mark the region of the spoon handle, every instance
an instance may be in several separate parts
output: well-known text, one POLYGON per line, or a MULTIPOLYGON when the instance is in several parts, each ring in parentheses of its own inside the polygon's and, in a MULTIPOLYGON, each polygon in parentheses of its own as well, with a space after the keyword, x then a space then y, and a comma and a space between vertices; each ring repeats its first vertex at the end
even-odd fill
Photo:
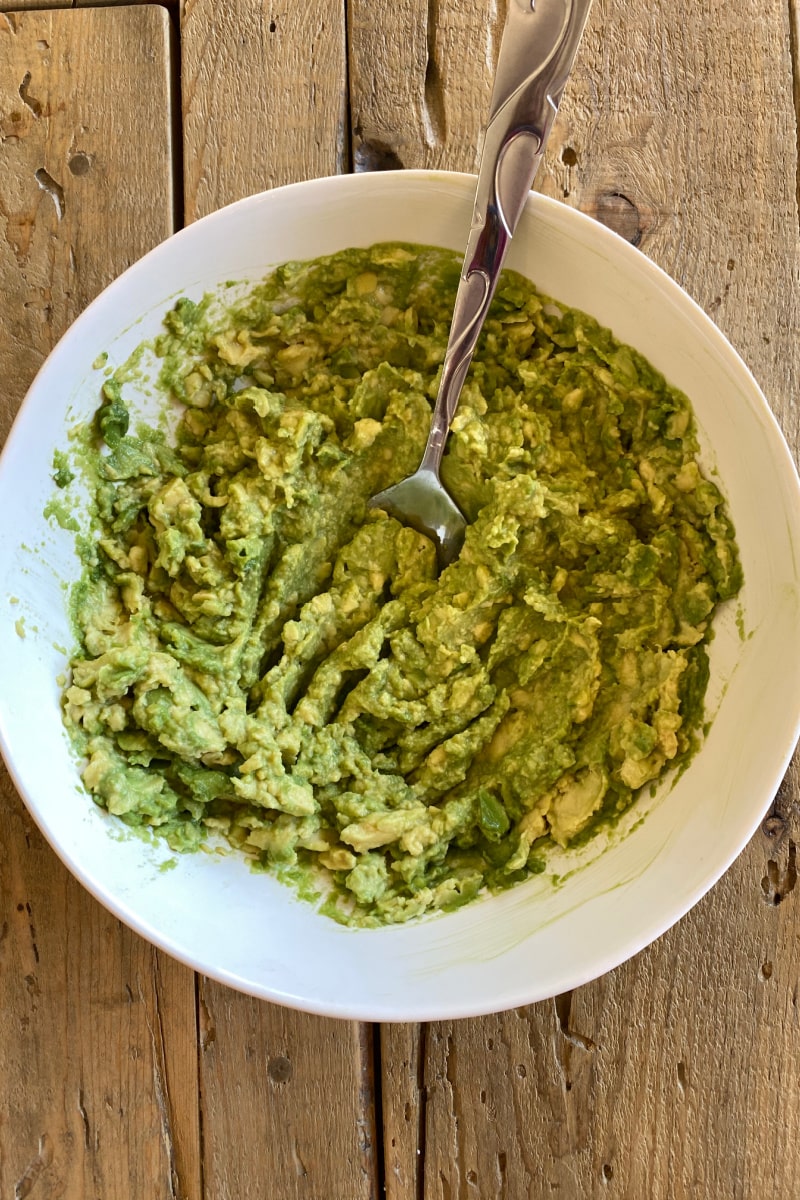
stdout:
POLYGON ((510 0, 499 53, 488 124, 484 136, 473 217, 431 427, 421 466, 437 472, 465 377, 498 280, 506 252, 533 184, 593 0, 510 0))

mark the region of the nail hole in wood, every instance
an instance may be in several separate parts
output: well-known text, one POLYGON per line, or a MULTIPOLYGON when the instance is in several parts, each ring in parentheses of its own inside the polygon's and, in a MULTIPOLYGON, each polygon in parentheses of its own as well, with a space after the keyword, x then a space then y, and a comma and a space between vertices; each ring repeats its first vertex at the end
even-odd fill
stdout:
POLYGON ((396 151, 386 144, 379 141, 363 141, 357 146, 354 157, 354 164, 356 172, 376 171, 402 169, 404 165, 396 151))
POLYGON ((92 164, 89 156, 82 152, 76 152, 68 161, 69 168, 72 174, 76 176, 83 176, 89 172, 92 164))
POLYGON ((284 1056, 276 1056, 269 1058, 267 1066, 268 1075, 273 1082, 280 1083, 286 1083, 292 1078, 293 1072, 293 1067, 291 1061, 284 1056))

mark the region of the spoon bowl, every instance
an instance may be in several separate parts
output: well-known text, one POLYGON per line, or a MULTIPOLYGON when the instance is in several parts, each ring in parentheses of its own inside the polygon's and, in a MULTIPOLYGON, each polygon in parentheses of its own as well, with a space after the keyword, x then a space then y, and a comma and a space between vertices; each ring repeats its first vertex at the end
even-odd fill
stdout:
POLYGON ((455 302, 453 317, 428 439, 420 466, 412 475, 372 497, 370 503, 433 540, 441 570, 458 556, 465 537, 466 519, 440 480, 440 462, 473 353, 491 303, 506 254, 536 175, 593 0, 554 0, 546 5, 510 4, 500 48, 488 124, 485 133, 471 227, 455 302))
POLYGON ((436 547, 438 565, 441 571, 457 558, 464 541, 467 525, 466 519, 443 484, 436 469, 421 465, 412 475, 373 497, 370 502, 371 507, 377 507, 431 539, 436 547))

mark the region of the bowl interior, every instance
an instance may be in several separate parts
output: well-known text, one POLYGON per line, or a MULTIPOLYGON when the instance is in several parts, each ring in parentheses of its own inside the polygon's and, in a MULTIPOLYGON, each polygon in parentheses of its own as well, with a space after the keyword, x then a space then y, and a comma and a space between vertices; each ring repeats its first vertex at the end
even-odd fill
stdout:
MULTIPOLYGON (((644 798, 612 835, 577 854, 554 854, 546 874, 460 911, 404 927, 364 931, 342 929, 233 854, 202 853, 175 858, 164 845, 144 841, 98 810, 84 791, 60 719, 58 675, 65 669, 71 637, 65 610, 65 588, 79 573, 71 533, 43 514, 53 492, 52 457, 75 422, 95 410, 100 377, 91 365, 102 350, 116 366, 142 341, 158 332, 161 317, 179 293, 196 298, 228 280, 258 279, 274 264, 383 240, 407 240, 462 250, 471 218, 473 178, 425 171, 321 179, 253 197, 207 217, 160 246, 107 289, 77 321, 42 368, 16 421, 0 463, 0 743, 21 794, 53 847, 93 894, 140 933, 198 970, 250 993, 320 1013, 377 1020, 415 1020, 473 1015, 535 1001, 579 985, 621 962, 667 929, 715 882, 747 842, 777 789, 797 737, 800 706, 793 665, 800 656, 800 492, 793 462, 766 402, 740 359, 696 305, 644 256, 589 218, 540 196, 530 198, 508 260, 555 299, 589 312, 639 350, 691 399, 697 416, 706 470, 718 472, 736 527, 746 578, 740 599, 720 613, 711 650, 710 730, 702 750, 682 777, 644 798)), ((152 412, 156 400, 142 396, 142 412, 152 412)))

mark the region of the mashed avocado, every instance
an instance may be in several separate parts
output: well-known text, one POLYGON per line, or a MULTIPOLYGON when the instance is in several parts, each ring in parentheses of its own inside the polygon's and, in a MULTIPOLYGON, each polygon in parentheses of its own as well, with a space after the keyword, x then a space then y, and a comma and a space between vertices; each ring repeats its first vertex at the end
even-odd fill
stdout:
POLYGON ((381 245, 283 267, 215 320, 207 303, 177 302, 158 344, 164 390, 184 407, 174 439, 149 428, 130 433, 125 370, 109 378, 91 431, 94 530, 79 541, 86 569, 71 598, 79 641, 64 699, 65 719, 86 761, 83 779, 98 803, 127 823, 162 833, 175 849, 193 848, 211 831, 303 888, 317 878, 336 919, 365 924, 398 922, 508 886, 543 868, 548 844, 567 845, 628 808, 638 790, 690 756, 700 734, 711 616, 742 584, 733 531, 720 490, 698 470, 691 405, 637 354, 584 314, 550 303, 519 275, 504 274, 449 439, 442 475, 470 522, 461 557, 438 576, 433 544, 366 503, 371 495, 415 469, 425 441, 461 263, 448 252, 405 245, 381 245))

